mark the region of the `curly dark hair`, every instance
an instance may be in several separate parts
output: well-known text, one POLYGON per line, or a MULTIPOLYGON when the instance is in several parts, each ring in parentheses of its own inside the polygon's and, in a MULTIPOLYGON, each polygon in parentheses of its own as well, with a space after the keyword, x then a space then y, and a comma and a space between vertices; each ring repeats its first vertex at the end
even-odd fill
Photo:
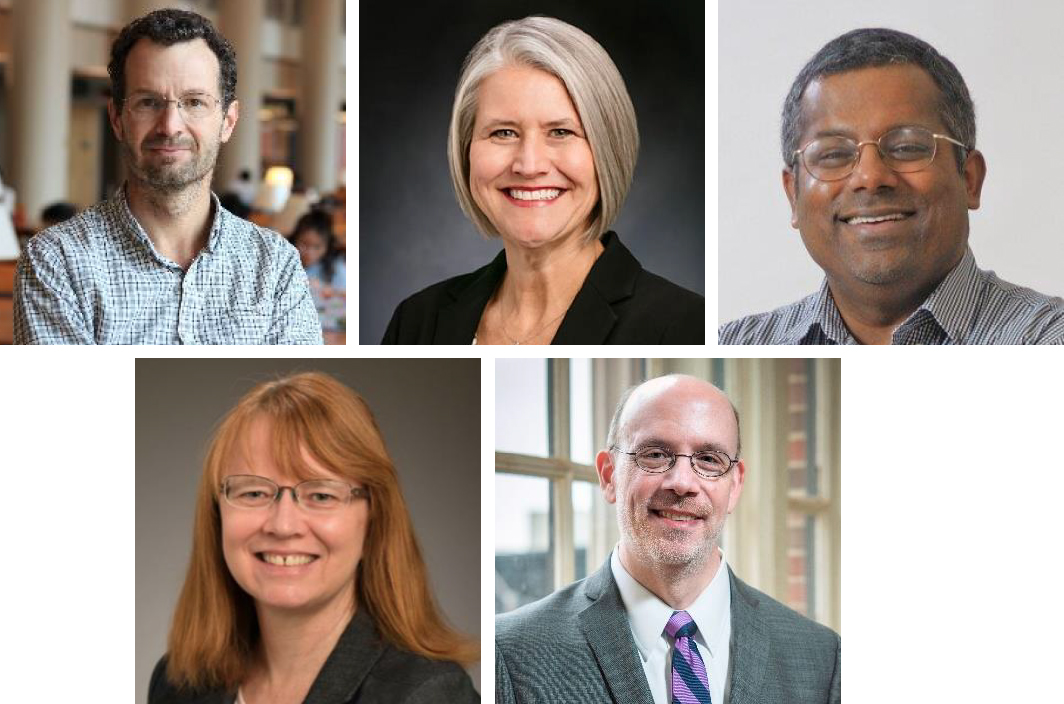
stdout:
POLYGON ((236 54, 228 40, 204 17, 194 12, 175 9, 163 9, 155 11, 136 19, 122 29, 112 46, 108 72, 111 78, 113 99, 118 105, 124 100, 126 88, 124 70, 127 56, 134 45, 143 37, 163 46, 168 46, 197 39, 203 39, 218 59, 220 71, 219 88, 223 111, 234 101, 237 82, 236 54))

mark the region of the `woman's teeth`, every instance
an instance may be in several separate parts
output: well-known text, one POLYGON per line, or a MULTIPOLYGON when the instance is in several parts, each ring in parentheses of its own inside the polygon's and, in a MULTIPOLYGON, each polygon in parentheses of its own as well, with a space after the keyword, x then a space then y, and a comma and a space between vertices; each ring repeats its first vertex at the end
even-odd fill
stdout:
POLYGON ((542 189, 533 191, 513 189, 508 189, 509 194, 512 198, 522 200, 548 200, 556 198, 562 192, 558 189, 542 189))
POLYGON ((264 553, 262 556, 265 561, 273 565, 288 566, 293 566, 307 564, 316 559, 312 556, 308 555, 290 555, 286 556, 264 553))

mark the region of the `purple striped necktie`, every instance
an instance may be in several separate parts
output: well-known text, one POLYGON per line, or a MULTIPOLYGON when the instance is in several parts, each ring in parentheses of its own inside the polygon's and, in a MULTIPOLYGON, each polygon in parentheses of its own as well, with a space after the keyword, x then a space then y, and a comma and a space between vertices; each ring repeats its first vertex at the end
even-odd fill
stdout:
POLYGON ((711 700, 706 669, 693 637, 697 630, 697 626, 686 611, 676 611, 671 616, 665 628, 667 635, 675 640, 675 646, 672 657, 672 704, 711 704, 711 700))

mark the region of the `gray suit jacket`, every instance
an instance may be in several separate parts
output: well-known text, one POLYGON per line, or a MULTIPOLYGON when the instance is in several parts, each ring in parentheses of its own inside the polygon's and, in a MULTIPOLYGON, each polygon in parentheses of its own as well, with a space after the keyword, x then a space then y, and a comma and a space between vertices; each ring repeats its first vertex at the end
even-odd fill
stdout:
MULTIPOLYGON (((481 701, 466 671, 454 663, 434 661, 397 648, 381 639, 371 618, 364 609, 359 609, 342 635, 317 676, 303 704, 475 704, 481 701)), ((151 678, 148 699, 149 704, 233 704, 236 693, 217 690, 192 692, 175 688, 165 677, 166 658, 162 657, 151 678)))
MULTIPOLYGON (((608 561, 598 572, 543 599, 496 618, 496 701, 503 704, 614 702, 618 704, 654 704, 619 592, 608 561)), ((803 617, 735 577, 729 568, 731 595, 730 688, 728 698, 730 704, 837 704, 840 700, 840 637, 829 629, 803 617)))

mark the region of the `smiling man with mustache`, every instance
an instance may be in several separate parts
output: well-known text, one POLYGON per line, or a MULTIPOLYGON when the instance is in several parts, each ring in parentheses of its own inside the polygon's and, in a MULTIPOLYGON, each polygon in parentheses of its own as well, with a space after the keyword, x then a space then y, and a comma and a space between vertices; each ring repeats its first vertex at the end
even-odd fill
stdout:
POLYGON ((33 238, 19 262, 15 293, 15 343, 32 344, 321 344, 320 323, 296 249, 277 234, 241 219, 225 210, 209 188, 220 146, 229 140, 238 120, 236 55, 228 41, 202 15, 168 8, 153 12, 126 25, 114 42, 108 70, 113 84, 108 116, 128 169, 127 182, 108 200, 33 238))
POLYGON ((594 575, 496 619, 496 702, 517 703, 576 701, 654 704, 722 704, 769 704, 836 703, 840 701, 840 636, 803 617, 738 579, 728 566, 719 543, 725 520, 738 503, 747 467, 742 460, 738 414, 727 397, 713 385, 691 376, 671 375, 650 380, 624 393, 610 425, 606 449, 597 454, 596 464, 605 500, 616 505, 621 540, 607 563, 594 575))
POLYGON ((782 121, 783 183, 791 208, 792 220, 812 258, 826 273, 820 290, 796 303, 726 324, 718 331, 720 344, 1064 344, 1064 301, 1002 281, 994 273, 978 269, 968 243, 970 210, 978 209, 987 166, 976 147, 974 106, 962 76, 951 62, 917 37, 887 29, 861 29, 844 34, 825 45, 799 73, 785 102, 782 121))

